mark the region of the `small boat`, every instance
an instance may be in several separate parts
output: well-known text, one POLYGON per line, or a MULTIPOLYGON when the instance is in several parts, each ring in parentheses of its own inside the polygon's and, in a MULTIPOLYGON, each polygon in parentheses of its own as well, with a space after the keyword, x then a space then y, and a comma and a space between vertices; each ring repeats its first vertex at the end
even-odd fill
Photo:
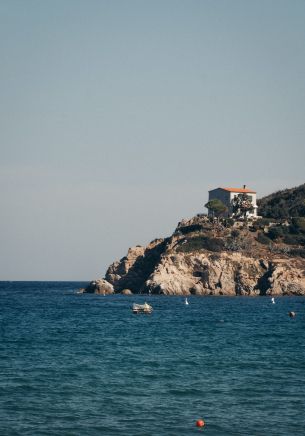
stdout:
POLYGON ((151 314, 153 310, 152 306, 145 302, 143 305, 134 303, 132 307, 132 312, 135 314, 143 313, 146 314, 151 314))
POLYGON ((275 304, 275 300, 273 296, 271 299, 271 303, 274 304, 275 304))
POLYGON ((189 303, 186 297, 185 299, 185 305, 189 305, 189 303))

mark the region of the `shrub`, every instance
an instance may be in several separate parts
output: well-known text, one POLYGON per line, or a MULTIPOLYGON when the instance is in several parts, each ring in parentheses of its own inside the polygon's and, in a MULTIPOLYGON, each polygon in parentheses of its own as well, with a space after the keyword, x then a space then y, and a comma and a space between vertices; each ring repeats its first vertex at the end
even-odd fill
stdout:
POLYGON ((219 261, 221 257, 220 256, 219 254, 211 254, 209 258, 211 261, 219 261))
POLYGON ((223 250, 224 248, 224 242, 222 239, 216 238, 212 238, 206 237, 203 244, 206 249, 213 252, 218 252, 223 250))
POLYGON ((270 239, 264 234, 260 232, 257 237, 256 240, 262 244, 267 245, 270 243, 270 239))
POLYGON ((300 243, 300 239, 298 235, 288 234, 286 235, 285 236, 283 241, 285 244, 292 245, 298 245, 300 243))
POLYGON ((177 251, 180 252, 188 252, 197 251, 203 249, 214 252, 219 252, 223 250, 224 248, 224 243, 222 239, 209 237, 205 236, 199 236, 187 240, 187 242, 177 247, 177 251))
POLYGON ((271 227, 268 232, 268 237, 273 240, 275 240, 281 237, 283 237, 284 233, 283 228, 280 226, 273 226, 275 227, 271 227))
POLYGON ((292 226, 290 227, 293 227, 294 233, 305 233, 305 218, 303 217, 292 218, 292 226))
POLYGON ((231 236, 232 238, 236 238, 240 235, 240 231, 236 229, 233 229, 231 232, 231 236))
POLYGON ((235 238, 228 238, 225 243, 225 246, 226 250, 231 251, 239 251, 243 248, 244 248, 240 242, 235 238))
POLYGON ((294 249, 290 251, 290 254, 293 256, 299 256, 303 258, 305 258, 305 249, 294 249))
POLYGON ((272 222, 273 222, 273 220, 269 218, 263 218, 256 220, 253 224, 253 226, 256 226, 260 228, 263 228, 268 225, 272 222))
POLYGON ((202 230, 202 225, 198 224, 193 224, 188 226, 180 227, 179 230, 182 234, 186 234, 191 233, 193 232, 202 230))

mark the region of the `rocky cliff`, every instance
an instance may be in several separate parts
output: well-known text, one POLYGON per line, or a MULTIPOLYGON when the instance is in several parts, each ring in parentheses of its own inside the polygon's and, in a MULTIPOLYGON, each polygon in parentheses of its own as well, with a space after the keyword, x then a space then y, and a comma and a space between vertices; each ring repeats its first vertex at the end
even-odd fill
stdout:
POLYGON ((268 238, 269 231, 265 222, 260 226, 255 223, 244 223, 227 220, 221 222, 210 221, 206 216, 198 216, 186 221, 180 222, 171 237, 152 241, 147 247, 137 246, 129 249, 126 256, 110 265, 104 279, 93 282, 88 286, 87 291, 103 293, 121 292, 126 293, 127 289, 135 293, 146 293, 172 295, 247 295, 251 296, 266 295, 305 295, 305 259, 302 247, 296 246, 287 246, 281 239, 275 242, 268 238))

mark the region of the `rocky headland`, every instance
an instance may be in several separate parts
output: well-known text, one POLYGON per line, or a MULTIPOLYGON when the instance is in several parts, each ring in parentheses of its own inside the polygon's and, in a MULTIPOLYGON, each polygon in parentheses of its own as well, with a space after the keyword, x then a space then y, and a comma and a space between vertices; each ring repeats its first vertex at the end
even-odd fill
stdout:
POLYGON ((198 215, 192 219, 181 221, 170 237, 153 241, 145 247, 137 246, 129 249, 127 255, 109 266, 103 279, 96 280, 90 283, 84 291, 104 294, 117 293, 145 293, 171 295, 223 295, 228 296, 245 295, 249 296, 280 295, 305 295, 305 218, 272 220, 263 218, 248 222, 229 219, 213 219, 204 215, 198 215))

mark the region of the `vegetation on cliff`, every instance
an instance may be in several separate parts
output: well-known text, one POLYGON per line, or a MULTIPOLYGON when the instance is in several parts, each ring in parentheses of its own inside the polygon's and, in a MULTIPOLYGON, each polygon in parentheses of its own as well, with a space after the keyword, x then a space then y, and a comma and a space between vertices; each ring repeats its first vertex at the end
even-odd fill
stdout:
MULTIPOLYGON (((201 213, 190 219, 179 222, 173 234, 169 238, 153 240, 147 247, 137 246, 128 250, 127 256, 109 266, 105 276, 106 282, 112 284, 115 293, 130 290, 135 293, 147 293, 185 295, 193 294, 204 295, 305 295, 305 216, 297 216, 284 218, 266 217, 249 220, 243 219, 221 218, 217 212, 212 218, 201 213)), ((298 199, 297 203, 301 206, 301 189, 282 191, 286 195, 288 191, 298 199)), ((286 203, 290 205, 290 211, 295 210, 295 202, 285 197, 286 203)), ((100 282, 99 293, 104 292, 104 282, 100 282)), ((282 204, 275 193, 276 204, 282 204)), ((303 210, 299 207, 298 214, 303 210)), ((98 286, 94 282, 93 288, 98 286)))
POLYGON ((258 214, 263 217, 270 218, 279 219, 295 217, 305 217, 305 183, 297 187, 276 192, 265 197, 257 201, 258 207, 258 214))
POLYGON ((200 216, 178 225, 174 235, 184 235, 184 239, 177 241, 177 252, 189 252, 201 250, 207 250, 213 252, 227 251, 228 252, 239 252, 251 256, 269 256, 275 253, 282 253, 289 257, 301 256, 305 258, 305 218, 294 218, 290 220, 280 221, 260 219, 249 222, 239 221, 233 221, 229 219, 222 219, 215 221, 204 216, 200 216), (201 226, 198 220, 202 221, 201 226))

